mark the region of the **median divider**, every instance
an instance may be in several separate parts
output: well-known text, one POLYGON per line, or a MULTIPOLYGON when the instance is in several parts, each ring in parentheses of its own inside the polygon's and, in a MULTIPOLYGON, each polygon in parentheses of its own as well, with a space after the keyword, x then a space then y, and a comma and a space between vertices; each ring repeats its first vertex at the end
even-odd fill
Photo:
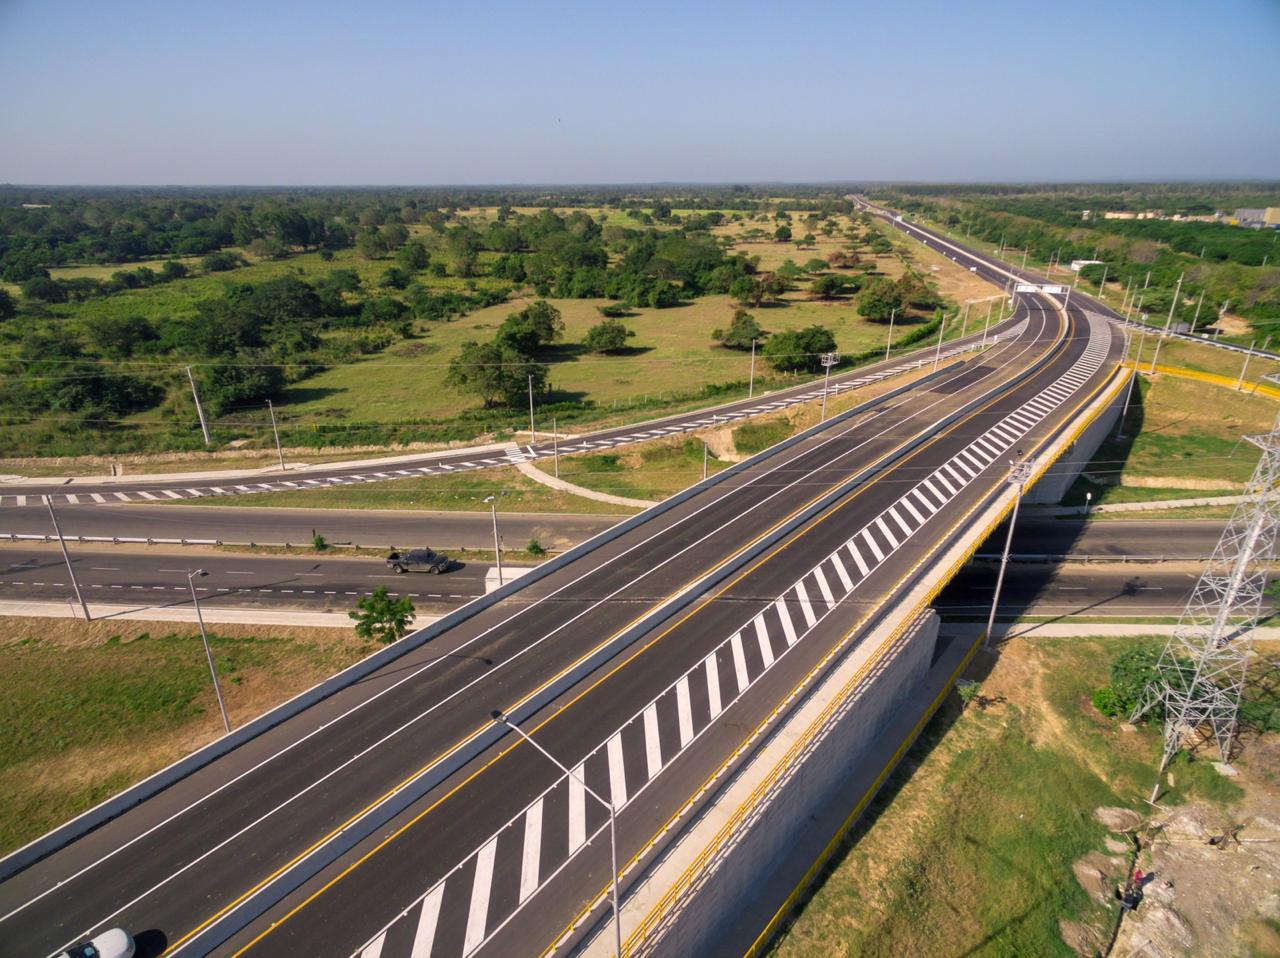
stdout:
MULTIPOLYGON (((292 718, 308 708, 359 681, 483 611, 709 489, 837 425, 963 367, 967 361, 958 364, 909 382, 828 419, 701 481, 641 513, 631 516, 541 565, 524 576, 470 602, 423 629, 415 631, 194 752, 0 859, 0 882, 113 819, 258 736, 292 718)), ((473 739, 462 760, 449 762, 443 775, 433 777, 429 788, 498 740, 487 732, 473 739)), ((635 639, 633 635, 625 642, 612 643, 588 664, 563 677, 569 686, 635 639)), ((1042 359, 1018 377, 1017 382, 1034 371, 1047 359, 1042 359)), ((676 611, 668 606, 656 614, 664 618, 676 611)))

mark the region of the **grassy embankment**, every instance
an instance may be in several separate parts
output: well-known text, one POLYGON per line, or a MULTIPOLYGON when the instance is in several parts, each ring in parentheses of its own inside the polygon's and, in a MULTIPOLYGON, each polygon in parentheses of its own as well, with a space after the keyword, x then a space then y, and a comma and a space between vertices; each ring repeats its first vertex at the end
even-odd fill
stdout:
MULTIPOLYGON (((1142 376, 1134 389, 1125 429, 1130 438, 1108 437, 1066 497, 1067 504, 1083 504, 1085 492, 1092 492, 1094 504, 1159 500, 1240 494, 1259 459, 1259 450, 1241 437, 1270 431, 1279 408, 1275 400, 1262 395, 1168 375, 1142 376)), ((1180 363, 1197 363, 1210 372, 1220 362, 1213 347, 1181 343, 1180 363)))
MULTIPOLYGON (((6 678, 0 685, 0 853, 17 847, 212 740, 223 731, 197 628, 173 623, 62 621, 52 630, 47 619, 5 618, 0 633, 0 667, 6 678)), ((366 655, 376 647, 345 630, 218 625, 210 637, 233 725, 238 725, 366 655)))
MULTIPOLYGON (((1072 874, 1072 864, 1092 852, 1107 854, 1107 830, 1093 817, 1095 808, 1121 805, 1145 814, 1144 797, 1151 787, 1159 746, 1157 730, 1148 726, 1126 733, 1116 720, 1104 718, 1089 704, 1092 690, 1107 683, 1111 659, 1138 642, 1158 646, 1160 639, 1066 639, 1015 640, 1006 646, 989 676, 981 659, 970 669, 970 678, 982 681, 979 697, 965 708, 953 692, 844 844, 823 883, 771 954, 784 958, 837 955, 882 956, 914 955, 1074 955, 1061 936, 1060 921, 1080 924, 1104 941, 1115 912, 1088 895, 1072 874)), ((1234 802, 1241 790, 1201 761, 1178 760, 1173 770, 1177 787, 1161 799, 1168 805, 1194 798, 1214 802, 1234 802)), ((1248 752, 1240 767, 1249 775, 1248 752)))

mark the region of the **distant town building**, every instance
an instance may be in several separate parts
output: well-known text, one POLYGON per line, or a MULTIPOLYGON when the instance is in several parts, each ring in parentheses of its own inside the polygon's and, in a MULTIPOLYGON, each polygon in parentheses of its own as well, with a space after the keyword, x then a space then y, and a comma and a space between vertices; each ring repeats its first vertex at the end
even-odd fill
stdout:
POLYGON ((1086 221, 1092 219, 1092 210, 1082 210, 1081 219, 1086 221))
POLYGON ((1250 228, 1260 228, 1264 223, 1267 209, 1259 208, 1237 208, 1232 219, 1232 224, 1250 228))
POLYGON ((1280 207, 1269 207, 1265 209, 1263 219, 1264 225, 1272 227, 1280 227, 1280 207))

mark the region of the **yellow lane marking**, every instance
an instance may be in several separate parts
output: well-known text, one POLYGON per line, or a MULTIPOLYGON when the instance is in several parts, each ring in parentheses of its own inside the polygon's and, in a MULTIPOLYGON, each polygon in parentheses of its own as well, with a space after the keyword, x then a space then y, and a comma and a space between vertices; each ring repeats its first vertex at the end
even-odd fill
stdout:
MULTIPOLYGON (((412 827, 426 815, 458 790, 499 760, 512 749, 522 743, 518 743, 503 750, 492 758, 443 796, 410 820, 390 834, 381 842, 349 865, 279 919, 261 932, 234 954, 238 956, 243 954, 252 948, 260 941, 281 925, 288 921, 304 908, 338 882, 344 878, 358 867, 405 831, 412 827)), ((565 711, 598 685, 632 662, 637 657, 666 635, 693 615, 702 610, 711 600, 736 583, 743 577, 751 572, 761 563, 798 540, 799 534, 789 538, 785 544, 780 544, 767 556, 761 559, 721 588, 715 595, 703 600, 695 609, 691 610, 661 633, 650 640, 642 646, 635 649, 625 658, 589 686, 581 691, 557 710, 555 714, 546 717, 531 730, 536 732, 559 713, 565 711)), ((841 483, 834 483, 799 509, 795 510, 787 517, 770 527, 768 531, 754 540, 752 544, 772 533, 772 531, 821 498, 841 483)), ((950 427, 948 432, 973 418, 1001 397, 994 397, 981 407, 950 427)), ((879 457, 873 465, 877 465, 894 454, 900 446, 896 446, 879 457)), ((912 453, 912 455, 936 441, 939 437, 935 437, 912 453)), ((850 501, 860 493, 861 489, 855 492, 846 503, 850 501)), ((712 568, 717 568, 730 560, 726 559, 712 568)), ((1055 345, 1059 345, 1066 340, 1060 337, 1055 345)), ((823 521, 837 510, 818 520, 823 521)), ((874 477, 868 486, 876 481, 880 477, 874 477)), ((190 938, 190 934, 184 937, 184 941, 190 938)), ((197 933, 202 928, 198 928, 193 934, 197 933)), ((206 922, 202 927, 208 926, 206 922)), ((807 529, 813 529, 812 525, 807 529)), ((214 916, 214 920, 220 916, 214 916)), ((234 903, 229 908, 238 903, 234 903)))
MULTIPOLYGON (((170 954, 264 887, 331 840, 370 811, 392 797, 437 763, 475 739, 489 727, 487 723, 478 727, 462 739, 415 771, 300 853, 181 937, 168 947, 163 954, 170 954)), ((514 711, 563 677, 635 625, 657 608, 669 601, 699 580, 709 575, 734 560, 736 556, 748 550, 842 483, 836 482, 821 491, 735 551, 688 580, 665 598, 650 606, 595 647, 505 710, 514 711)), ((460 787, 506 753, 507 749, 497 755, 456 787, 460 787)), ((899 443, 879 457, 873 465, 877 465, 894 454, 903 443, 899 443)), ((309 903, 309 899, 298 906, 297 910, 309 903)), ((295 912, 291 912, 280 921, 286 920, 295 912)), ((250 942, 242 951, 252 946, 255 942, 250 942)), ((319 895, 325 890, 326 886, 315 893, 319 895)), ((438 801, 442 801, 449 796, 445 795, 438 801)), ((405 826, 412 825, 416 818, 405 826)))
MULTIPOLYGON (((626 874, 648 850, 688 809, 706 789, 736 758, 776 716, 829 660, 867 620, 868 616, 880 608, 878 604, 872 611, 858 620, 850 631, 816 666, 814 670, 782 700, 777 708, 767 716, 748 735, 720 768, 716 769, 693 794, 692 798, 664 823, 630 860, 621 867, 620 874, 626 874)), ((553 952, 557 946, 594 907, 601 895, 607 894, 607 886, 602 892, 588 899, 589 903, 576 915, 562 931, 553 938, 552 942, 542 953, 542 958, 553 952)), ((993 397, 976 410, 912 452, 912 456, 943 438, 971 420, 984 413, 987 408, 1004 398, 1001 394, 993 397)), ((835 508, 805 530, 809 531, 822 521, 826 520, 851 503, 857 496, 883 478, 893 473, 890 471, 875 477, 835 508)), ((1064 327, 1053 348, 1057 348, 1070 341, 1066 334, 1068 330, 1064 327)), ((947 532, 943 538, 949 537, 961 523, 957 522, 947 532)), ((913 575, 920 562, 908 573, 913 575)), ((627 941, 634 939, 634 933, 627 941)), ((654 908, 662 907, 661 903, 654 908)))

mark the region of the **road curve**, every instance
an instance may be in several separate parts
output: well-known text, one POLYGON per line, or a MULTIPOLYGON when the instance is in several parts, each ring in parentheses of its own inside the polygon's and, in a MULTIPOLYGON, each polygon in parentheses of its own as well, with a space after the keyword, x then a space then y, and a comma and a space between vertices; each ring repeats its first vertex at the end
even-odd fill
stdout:
POLYGON ((1032 295, 1018 301, 1016 333, 966 366, 765 458, 460 624, 371 677, 321 702, 0 885, 0 954, 42 954, 105 924, 122 924, 177 953, 349 953, 368 945, 387 955, 407 953, 430 932, 433 954, 536 954, 597 899, 608 869, 601 811, 530 749, 502 741, 444 775, 446 757, 462 754, 497 706, 509 711, 578 665, 571 683, 529 717, 551 752, 581 767, 591 789, 626 799, 619 821, 624 860, 644 848, 704 779, 736 754, 744 728, 755 728, 832 651, 861 634, 963 526, 964 518, 1001 489, 1009 457, 1047 441, 1109 378, 1120 353, 1111 327, 1032 295), (834 501, 713 589, 707 576, 829 491, 834 501), (631 626, 639 629, 622 654, 596 665, 590 655, 631 626), (676 598, 697 600, 677 613, 676 598))

